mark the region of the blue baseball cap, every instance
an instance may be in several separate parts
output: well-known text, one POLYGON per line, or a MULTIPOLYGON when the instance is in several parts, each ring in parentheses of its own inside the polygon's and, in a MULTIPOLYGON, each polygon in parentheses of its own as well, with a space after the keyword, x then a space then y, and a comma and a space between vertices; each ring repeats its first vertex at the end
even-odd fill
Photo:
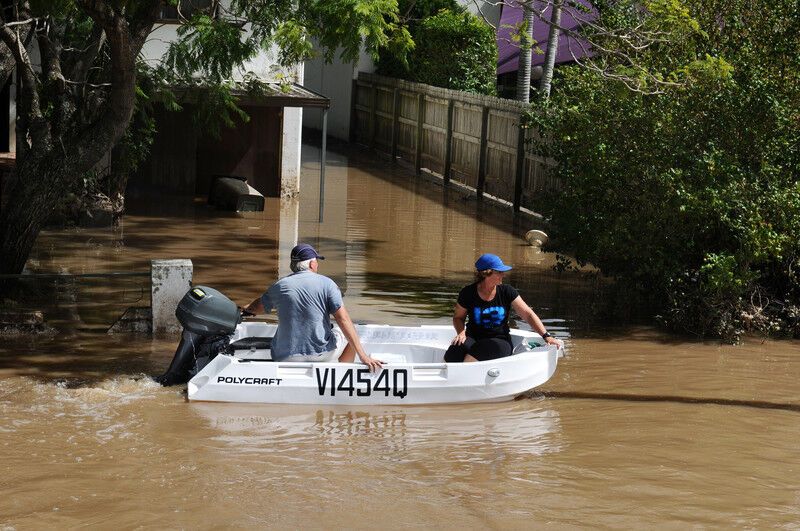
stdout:
POLYGON ((492 270, 504 272, 512 269, 512 267, 504 264, 500 258, 496 255, 487 253, 480 256, 474 265, 478 271, 482 271, 491 269, 492 270))
POLYGON ((300 262, 312 259, 316 259, 325 260, 324 256, 319 255, 315 249, 310 244, 301 243, 292 248, 290 259, 294 262, 300 262))

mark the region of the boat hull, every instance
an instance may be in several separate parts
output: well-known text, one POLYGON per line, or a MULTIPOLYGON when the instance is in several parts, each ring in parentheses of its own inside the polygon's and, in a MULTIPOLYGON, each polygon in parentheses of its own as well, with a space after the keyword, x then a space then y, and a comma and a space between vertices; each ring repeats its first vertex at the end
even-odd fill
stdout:
MULTIPOLYGON (((561 351, 553 346, 536 347, 512 356, 489 361, 472 363, 454 363, 432 362, 436 358, 440 359, 446 345, 440 345, 442 338, 452 334, 451 327, 377 327, 361 326, 359 332, 366 349, 375 357, 386 362, 383 369, 372 373, 361 363, 312 362, 276 362, 263 360, 263 353, 252 352, 247 355, 218 355, 187 384, 189 400, 207 401, 294 404, 363 405, 394 405, 488 402, 509 400, 522 393, 543 384, 554 374, 561 351), (414 333, 423 340, 413 340, 414 333)), ((536 334, 515 332, 517 345, 536 334)))

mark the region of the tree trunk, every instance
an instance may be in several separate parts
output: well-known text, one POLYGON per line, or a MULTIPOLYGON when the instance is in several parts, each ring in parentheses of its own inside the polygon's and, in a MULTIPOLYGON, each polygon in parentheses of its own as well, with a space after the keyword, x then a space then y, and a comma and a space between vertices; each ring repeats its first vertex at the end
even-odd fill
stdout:
POLYGON ((523 10, 524 33, 520 37, 520 49, 518 63, 516 95, 516 100, 527 103, 530 101, 531 71, 532 56, 531 52, 533 43, 533 30, 535 15, 530 3, 522 4, 523 10))
MULTIPOLYGON (((137 18, 130 24, 104 0, 77 0, 77 5, 103 29, 107 39, 111 64, 111 86, 105 108, 100 116, 76 135, 52 140, 51 131, 53 125, 39 109, 40 86, 33 78, 22 84, 21 107, 37 120, 29 130, 30 149, 19 149, 27 146, 26 135, 19 135, 17 166, 7 204, 0 214, 0 274, 16 274, 21 273, 38 234, 57 204, 75 181, 88 171, 116 144, 127 128, 134 110, 136 75, 136 59, 156 17, 160 1, 150 0, 140 6, 137 18)), ((30 61, 26 54, 17 54, 18 68, 28 67, 31 78, 30 61)), ((3 42, 13 40, 6 28, 3 42)), ((18 126, 25 116, 18 116, 18 126)))
POLYGON ((558 48, 563 0, 553 0, 551 22, 549 32, 545 59, 545 63, 543 67, 543 73, 540 85, 540 91, 544 99, 548 99, 550 95, 552 81, 558 48))
MULTIPOLYGON (((14 55, 4 43, 0 42, 0 87, 4 86, 6 82, 10 79, 16 67, 16 61, 14 55)), ((22 41, 27 43, 29 39, 31 25, 26 24, 19 27, 19 34, 22 41)))
MULTIPOLYGON (((114 146, 121 134, 117 132, 119 124, 100 123, 68 144, 53 146, 43 154, 41 147, 37 153, 30 151, 28 156, 18 161, 9 193, 9 200, 0 214, 0 274, 17 274, 21 273, 38 234, 53 212, 58 203, 71 189, 76 178, 91 170, 95 163, 114 146)), ((133 106, 132 100, 128 105, 133 106)))
POLYGON ((0 274, 16 274, 21 273, 38 234, 50 215, 56 202, 64 189, 63 180, 58 178, 58 174, 64 172, 63 159, 59 161, 56 157, 48 157, 38 160, 29 157, 17 165, 9 195, 12 200, 8 201, 0 214, 0 274))

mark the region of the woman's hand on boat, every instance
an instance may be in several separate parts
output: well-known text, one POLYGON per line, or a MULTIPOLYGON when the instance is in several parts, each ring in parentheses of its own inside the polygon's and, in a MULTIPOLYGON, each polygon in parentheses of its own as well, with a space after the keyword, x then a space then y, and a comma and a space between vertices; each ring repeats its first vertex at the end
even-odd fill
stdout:
POLYGON ((466 339, 466 335, 465 331, 462 331, 455 336, 451 342, 452 345, 460 345, 464 343, 466 339))
POLYGON ((551 336, 545 339, 546 343, 548 344, 557 346, 558 348, 562 348, 564 343, 560 340, 551 336))
POLYGON ((369 367, 370 371, 373 372, 380 370, 383 366, 381 361, 373 358, 371 356, 359 354, 359 357, 362 362, 369 367))

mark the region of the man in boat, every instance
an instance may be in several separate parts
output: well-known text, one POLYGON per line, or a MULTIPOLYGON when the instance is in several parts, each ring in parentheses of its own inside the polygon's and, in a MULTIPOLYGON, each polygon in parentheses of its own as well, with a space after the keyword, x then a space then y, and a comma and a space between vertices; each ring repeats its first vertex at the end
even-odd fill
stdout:
POLYGON ((353 362, 356 355, 371 370, 379 370, 382 366, 381 362, 369 356, 361 344, 351 319, 344 306, 340 290, 333 280, 318 273, 319 260, 325 260, 310 244, 301 243, 293 247, 290 258, 290 266, 293 273, 280 279, 246 307, 244 311, 259 315, 277 309, 279 324, 272 342, 272 357, 277 361, 328 361, 353 362), (330 320, 332 314, 341 331, 333 329, 330 320))

